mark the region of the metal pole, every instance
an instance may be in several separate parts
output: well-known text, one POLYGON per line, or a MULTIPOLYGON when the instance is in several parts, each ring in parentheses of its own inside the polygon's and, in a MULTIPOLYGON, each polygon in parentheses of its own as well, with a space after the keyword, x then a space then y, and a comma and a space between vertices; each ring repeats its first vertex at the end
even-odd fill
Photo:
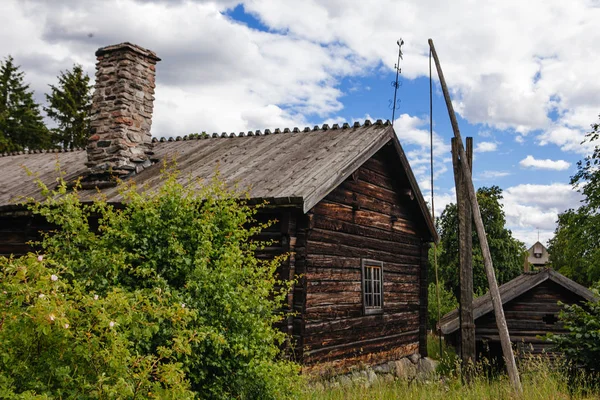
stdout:
POLYGON ((457 140, 460 162, 470 202, 477 233, 478 234, 483 256, 485 270, 488 281, 502 348, 508 372, 509 378, 513 387, 517 392, 522 393, 522 388, 512 348, 504 314, 502 303, 496 279, 490 252, 478 202, 472 180, 471 171, 469 167, 465 150, 452 104, 440 64, 432 39, 428 41, 436 66, 454 134, 457 140))

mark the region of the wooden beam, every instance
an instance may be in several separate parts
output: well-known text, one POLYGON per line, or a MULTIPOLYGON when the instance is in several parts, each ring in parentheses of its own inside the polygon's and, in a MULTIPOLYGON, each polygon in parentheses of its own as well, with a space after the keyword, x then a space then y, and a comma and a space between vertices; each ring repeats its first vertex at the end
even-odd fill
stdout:
MULTIPOLYGON (((472 214, 466 187, 464 182, 465 178, 459 160, 457 139, 452 137, 452 157, 456 189, 459 233, 460 295, 460 307, 459 311, 460 329, 460 352, 463 368, 463 376, 465 380, 470 381, 471 372, 475 362, 476 353, 475 328, 473 313, 473 280, 472 257, 472 214)), ((473 141, 471 137, 467 137, 467 159, 469 166, 472 171, 472 157, 473 141)))
POLYGON ((452 126, 454 135, 457 140, 460 162, 465 179, 464 180, 471 205, 473 216, 483 255, 485 270, 488 282, 503 352, 508 372, 509 378, 513 387, 517 392, 522 393, 522 387, 513 352, 507 327, 502 304, 486 234, 481 215, 464 146, 450 97, 440 64, 432 39, 429 39, 429 46, 436 65, 437 70, 452 126))

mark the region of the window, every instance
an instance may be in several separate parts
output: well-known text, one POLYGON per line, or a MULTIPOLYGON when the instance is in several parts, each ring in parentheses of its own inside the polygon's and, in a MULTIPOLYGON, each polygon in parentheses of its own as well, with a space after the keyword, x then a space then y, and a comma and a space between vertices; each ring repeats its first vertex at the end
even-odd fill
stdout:
POLYGON ((365 314, 374 314, 383 312, 383 263, 379 261, 369 260, 362 260, 363 296, 363 307, 365 314))
POLYGON ((557 321, 558 323, 558 319, 555 314, 547 314, 541 319, 548 325, 554 325, 557 321))

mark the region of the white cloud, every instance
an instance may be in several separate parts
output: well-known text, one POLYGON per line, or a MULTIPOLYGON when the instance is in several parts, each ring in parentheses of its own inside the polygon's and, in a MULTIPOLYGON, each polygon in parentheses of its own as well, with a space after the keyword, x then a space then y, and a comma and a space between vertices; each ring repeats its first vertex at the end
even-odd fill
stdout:
POLYGON ((522 134, 541 129, 546 129, 553 125, 549 112, 557 111, 557 126, 567 126, 584 132, 588 125, 595 120, 600 104, 600 81, 595 78, 596 71, 588 66, 600 63, 600 53, 593 50, 600 39, 600 31, 594 28, 600 15, 600 9, 587 1, 536 0, 525 3, 515 0, 506 1, 491 7, 481 3, 474 4, 467 0, 458 0, 451 3, 381 0, 375 8, 368 2, 352 3, 351 8, 346 1, 333 0, 294 2, 294 8, 284 1, 275 3, 267 0, 247 0, 244 5, 267 25, 299 37, 325 44, 341 42, 368 60, 379 59, 390 70, 395 63, 394 44, 400 33, 405 39, 403 69, 404 77, 427 76, 427 38, 432 36, 431 26, 445 34, 433 37, 453 96, 456 110, 469 121, 500 129, 510 129, 522 134), (578 124, 574 126, 568 115, 581 110, 578 124), (396 15, 402 15, 402 32, 398 31, 396 15), (297 18, 308 14, 311 18, 297 18))
POLYGON ((0 3, 0 49, 3 54, 12 54, 27 71, 27 78, 38 93, 38 100, 60 70, 68 68, 75 62, 82 63, 89 73, 93 73, 93 52, 98 47, 127 40, 155 50, 164 59, 158 68, 159 101, 175 107, 156 107, 155 126, 157 135, 169 134, 178 126, 179 134, 198 130, 199 116, 210 115, 208 130, 241 130, 287 123, 303 124, 306 120, 335 118, 341 107, 340 77, 369 75, 381 66, 389 72, 396 61, 396 41, 400 35, 404 38, 403 76, 407 79, 428 75, 428 48, 426 39, 436 32, 445 32, 434 38, 453 97, 456 110, 470 122, 521 133, 544 130, 538 138, 539 144, 556 144, 564 150, 582 152, 578 143, 600 110, 600 82, 592 65, 600 64, 600 53, 595 51, 600 35, 595 27, 600 15, 600 9, 588 1, 534 0, 527 2, 509 0, 491 7, 465 0, 444 4, 438 2, 409 0, 381 0, 375 8, 370 2, 351 2, 342 0, 302 1, 239 0, 165 1, 102 0, 78 1, 5 0, 0 3), (266 33, 250 28, 221 13, 240 4, 270 30, 266 33), (576 136, 576 140, 563 137, 565 128, 576 136), (402 15, 402 30, 398 30, 397 15, 402 15), (554 123, 548 115, 553 111, 559 117, 554 123))
POLYGON ((8 0, 0 3, 0 54, 12 54, 27 73, 27 78, 41 103, 48 83, 54 82, 59 71, 70 68, 74 62, 82 63, 90 76, 94 75, 94 53, 97 48, 109 44, 130 41, 154 50, 163 60, 157 65, 157 91, 152 133, 156 136, 178 135, 205 130, 209 131, 263 129, 307 124, 308 117, 321 119, 332 118, 343 106, 339 99, 343 94, 337 86, 339 77, 362 73, 368 62, 346 46, 339 44, 322 46, 317 42, 299 39, 285 33, 256 31, 220 13, 234 3, 194 2, 178 2, 92 1, 81 4, 65 0, 51 4, 40 1, 21 2, 8 0))
POLYGON ((520 143, 518 144, 523 144, 525 141, 524 137, 519 135, 518 135, 516 136, 515 137, 515 142, 520 143))
MULTIPOLYGON (((394 129, 400 141, 403 146, 410 146, 411 150, 406 152, 406 154, 414 173, 418 180, 423 183, 422 190, 429 190, 430 186, 431 136, 428 127, 428 120, 406 114, 401 114, 394 122, 394 129)), ((450 149, 449 140, 445 144, 443 139, 437 132, 433 131, 434 180, 449 170, 448 167, 450 149)))
POLYGON ((554 235, 554 230, 534 229, 513 229, 512 232, 514 237, 524 242, 527 248, 531 247, 533 244, 539 240, 541 243, 547 246, 549 241, 554 235))
POLYGON ((477 175, 479 180, 484 179, 493 179, 505 177, 511 175, 511 173, 507 171, 486 170, 481 173, 477 175))
POLYGON ((535 159, 533 156, 529 155, 518 163, 525 168, 542 169, 560 171, 565 170, 569 168, 571 164, 563 160, 539 159, 535 159))
POLYGON ((492 152, 497 150, 498 144, 495 142, 479 142, 476 146, 475 150, 473 150, 477 153, 484 152, 492 152))
POLYGON ((554 183, 546 185, 522 184, 511 187, 504 190, 502 202, 506 216, 507 224, 513 232, 514 236, 523 241, 528 245, 532 245, 535 241, 531 241, 533 237, 537 237, 538 228, 544 234, 544 238, 549 238, 554 231, 558 214, 570 208, 575 208, 579 206, 582 196, 567 184, 554 183))
POLYGON ((567 126, 555 125, 546 130, 537 136, 537 141, 540 146, 555 145, 559 147, 562 151, 575 152, 581 154, 588 154, 593 150, 594 145, 588 142, 584 142, 585 138, 585 131, 580 128, 572 128, 567 126))

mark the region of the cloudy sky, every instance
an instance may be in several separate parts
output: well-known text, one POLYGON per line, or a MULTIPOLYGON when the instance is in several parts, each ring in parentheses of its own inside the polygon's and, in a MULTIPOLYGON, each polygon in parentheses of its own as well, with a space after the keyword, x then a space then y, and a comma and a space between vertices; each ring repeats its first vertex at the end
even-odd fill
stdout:
MULTIPOLYGON (((233 132, 374 119, 392 119, 391 103, 399 37, 404 39, 398 106, 394 125, 425 195, 429 198, 429 71, 427 38, 434 40, 453 99, 463 136, 475 137, 474 177, 476 186, 499 185, 504 191, 504 206, 508 223, 516 237, 531 245, 539 235, 542 243, 553 235, 557 213, 578 205, 580 198, 568 183, 577 163, 591 148, 580 143, 600 113, 599 55, 600 0, 489 1, 311 0, 162 0, 1 0, 0 5, 0 57, 11 54, 24 71, 39 102, 58 73, 79 62, 93 77, 96 48, 129 40, 157 52, 163 61, 158 65, 153 136, 182 135, 193 132, 233 132)), ((434 138, 436 215, 454 198, 449 145, 452 133, 438 83, 434 87, 434 138)))

